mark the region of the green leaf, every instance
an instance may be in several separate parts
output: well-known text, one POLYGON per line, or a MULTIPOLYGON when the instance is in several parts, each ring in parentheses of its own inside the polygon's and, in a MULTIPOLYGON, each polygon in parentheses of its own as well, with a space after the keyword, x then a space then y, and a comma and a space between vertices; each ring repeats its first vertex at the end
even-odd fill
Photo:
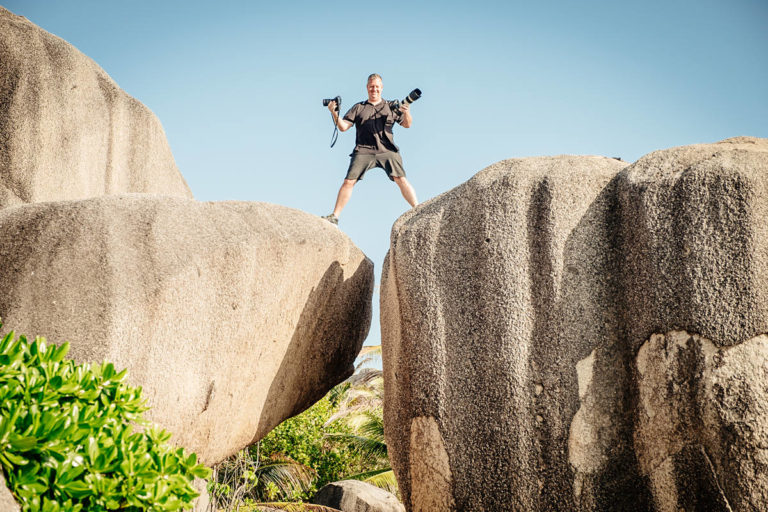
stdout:
MULTIPOLYGON (((15 335, 14 331, 11 331, 5 335, 0 343, 0 353, 5 353, 8 348, 14 340, 15 335)), ((1 328, 3 324, 1 322, 0 327, 1 328)))
POLYGON ((40 348, 42 343, 43 347, 43 352, 45 348, 44 343, 41 338, 37 337, 30 346, 29 351, 30 355, 35 356, 36 356, 41 352, 40 348))
POLYGON ((37 443, 37 439, 34 437, 29 437, 21 436, 11 433, 8 442, 13 449, 20 452, 25 452, 30 450, 35 447, 37 443))
POLYGON ((197 478, 208 479, 211 473, 211 469, 201 465, 193 466, 189 471, 191 475, 197 478))
POLYGON ((4 445, 7 441, 7 437, 10 432, 11 428, 15 427, 15 422, 19 415, 21 411, 19 404, 10 404, 14 409, 10 418, 2 416, 0 416, 0 443, 4 445))
POLYGON ((70 496, 74 498, 81 498, 88 495, 92 493, 91 489, 89 485, 82 481, 75 481, 62 486, 62 487, 65 492, 70 496))
POLYGON ((64 382, 63 378, 59 375, 55 375, 49 382, 49 386, 53 388, 54 389, 59 390, 62 386, 64 382))
POLYGON ((73 466, 69 464, 63 464, 59 467, 59 471, 56 476, 56 482, 60 485, 64 485, 74 481, 85 471, 85 467, 81 465, 73 466))
POLYGON ((61 508, 58 502, 43 498, 42 501, 42 509, 41 507, 42 512, 60 512, 61 508))
POLYGON ((70 342, 66 342, 56 348, 50 358, 50 362, 61 362, 64 358, 68 352, 70 347, 70 342))
POLYGON ((58 388, 58 391, 63 394, 74 394, 81 389, 79 383, 73 382, 66 382, 58 388))
POLYGON ((29 463, 29 460, 21 456, 9 451, 0 452, 0 458, 5 458, 7 461, 9 466, 23 466, 29 463))
POLYGON ((26 491, 31 491, 38 495, 42 494, 48 490, 48 486, 41 482, 34 483, 28 484, 20 487, 26 491))
POLYGON ((112 363, 107 363, 103 366, 102 373, 102 377, 105 381, 110 379, 116 374, 115 369, 112 363))
POLYGON ((90 436, 87 440, 87 451, 88 459, 91 465, 95 464, 98 454, 98 446, 95 437, 90 436))

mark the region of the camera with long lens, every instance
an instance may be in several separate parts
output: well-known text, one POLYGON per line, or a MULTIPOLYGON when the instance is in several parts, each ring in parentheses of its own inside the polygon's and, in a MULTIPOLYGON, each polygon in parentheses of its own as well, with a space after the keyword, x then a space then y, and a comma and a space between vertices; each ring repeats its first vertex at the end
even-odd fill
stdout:
POLYGON ((398 115, 401 113, 400 108, 401 104, 409 104, 415 101, 421 97, 421 93, 420 89, 416 88, 408 94, 408 96, 401 101, 396 100, 390 101, 390 107, 393 112, 398 115))
POLYGON ((341 103, 341 98, 342 97, 338 96, 337 97, 330 99, 323 99, 322 102, 324 107, 326 107, 332 102, 336 102, 336 111, 340 111, 339 110, 341 103))

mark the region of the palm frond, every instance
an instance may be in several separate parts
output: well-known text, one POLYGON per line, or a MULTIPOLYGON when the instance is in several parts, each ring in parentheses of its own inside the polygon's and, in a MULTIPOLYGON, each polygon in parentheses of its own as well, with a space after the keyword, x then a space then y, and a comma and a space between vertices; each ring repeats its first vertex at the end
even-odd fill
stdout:
POLYGON ((367 459, 376 461, 386 459, 387 455, 387 447, 385 443, 374 439, 353 434, 336 433, 338 434, 328 434, 327 437, 334 442, 341 444, 345 444, 349 445, 356 450, 367 459))
POLYGON ((356 432, 365 435, 378 437, 383 440, 384 431, 382 413, 381 409, 369 409, 365 407, 361 407, 355 409, 344 415, 340 419, 350 428, 356 432))
POLYGON ((367 411, 364 415, 364 420, 359 422, 359 427, 357 430, 360 435, 373 439, 383 443, 385 442, 384 432, 383 419, 376 411, 367 411))
POLYGON ((335 422, 341 419, 345 419, 346 417, 345 423, 349 424, 352 417, 361 416, 372 407, 367 403, 360 403, 343 409, 342 409, 333 414, 324 424, 326 427, 335 422))
POLYGON ((379 345, 367 345, 362 347, 357 357, 365 356, 374 355, 381 355, 382 351, 382 347, 379 343, 379 345))
POLYGON ((383 379, 383 371, 381 370, 370 368, 363 368, 362 370, 356 373, 349 377, 345 382, 353 386, 360 386, 365 385, 377 379, 383 379))
POLYGON ((359 362, 356 366, 355 371, 359 370, 369 364, 381 364, 382 350, 381 345, 373 345, 371 346, 363 346, 358 355, 359 362))
POLYGON ((397 496, 398 494, 398 485, 393 471, 391 470, 377 474, 365 479, 365 482, 385 490, 397 496))
POLYGON ((273 483, 280 491, 282 495, 287 495, 295 489, 307 490, 316 476, 316 472, 314 469, 291 460, 279 459, 273 459, 269 461, 262 463, 258 469, 258 478, 261 483, 273 483))
POLYGON ((342 382, 342 383, 332 388, 329 394, 329 400, 333 407, 336 407, 347 392, 351 386, 348 382, 342 382))
POLYGON ((351 386, 344 394, 340 403, 348 403, 353 402, 360 398, 374 398, 378 400, 382 400, 383 380, 380 376, 378 376, 369 380, 365 380, 362 384, 351 386))

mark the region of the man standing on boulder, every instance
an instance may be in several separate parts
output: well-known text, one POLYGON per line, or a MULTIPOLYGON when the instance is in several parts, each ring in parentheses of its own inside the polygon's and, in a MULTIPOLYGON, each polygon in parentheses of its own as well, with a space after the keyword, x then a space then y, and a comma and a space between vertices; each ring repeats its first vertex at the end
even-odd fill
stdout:
POLYGON ((395 121, 405 128, 411 127, 412 121, 408 103, 400 103, 400 113, 394 112, 390 107, 389 102, 380 98, 383 87, 381 75, 371 74, 367 81, 368 100, 356 104, 340 119, 336 110, 336 101, 331 101, 328 105, 337 128, 343 132, 354 126, 356 127, 356 145, 352 153, 348 171, 339 191, 333 213, 322 218, 334 224, 338 224, 338 218, 351 196, 354 185, 363 178, 365 172, 375 167, 384 168, 388 177, 397 184, 404 198, 412 207, 418 204, 414 189, 406 179, 402 161, 398 148, 394 143, 392 131, 395 121))

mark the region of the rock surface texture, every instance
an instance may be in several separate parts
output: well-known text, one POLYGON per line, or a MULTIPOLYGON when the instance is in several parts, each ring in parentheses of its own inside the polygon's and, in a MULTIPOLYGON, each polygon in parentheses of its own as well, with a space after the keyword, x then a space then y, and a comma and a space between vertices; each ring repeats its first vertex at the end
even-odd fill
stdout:
POLYGON ((768 422, 768 344, 768 223, 768 140, 744 137, 654 152, 630 166, 615 160, 596 157, 560 157, 507 160, 489 167, 464 184, 408 212, 395 223, 382 279, 382 338, 385 379, 385 427, 391 458, 407 510, 622 511, 755 511, 768 509, 768 422))
POLYGON ((0 470, 0 511, 5 512, 19 512, 20 508, 13 495, 8 488, 2 470, 0 470))
POLYGON ((65 41, 43 30, 27 20, 0 7, 0 207, 24 203, 84 198, 128 192, 145 192, 192 198, 192 194, 176 166, 160 122, 145 106, 122 91, 98 65, 65 41))
POLYGON ((31 204, 0 210, 0 314, 6 326, 20 332, 45 336, 52 342, 71 341, 70 356, 79 362, 108 360, 129 370, 129 381, 142 386, 151 409, 146 416, 174 434, 173 441, 197 452, 205 463, 214 463, 259 439, 281 421, 304 410, 353 372, 353 363, 370 326, 373 264, 334 226, 314 216, 293 209, 261 203, 204 203, 183 199, 137 194, 84 200, 31 204))
POLYGON ((334 508, 344 512, 405 512, 405 508, 394 495, 384 490, 364 482, 356 480, 346 480, 328 484, 321 488, 312 500, 313 504, 321 505, 334 508))

